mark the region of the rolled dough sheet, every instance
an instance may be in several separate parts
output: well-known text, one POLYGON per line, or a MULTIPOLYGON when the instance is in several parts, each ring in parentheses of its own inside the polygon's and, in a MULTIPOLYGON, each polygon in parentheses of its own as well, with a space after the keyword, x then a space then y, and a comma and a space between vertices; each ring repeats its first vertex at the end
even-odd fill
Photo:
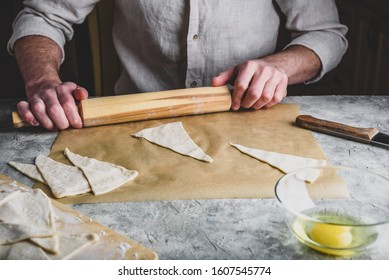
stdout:
MULTIPOLYGON (((38 246, 28 241, 18 242, 16 246, 10 245, 0 245, 0 259, 4 258, 13 259, 24 259, 28 260, 35 259, 52 259, 61 258, 81 260, 82 259, 90 260, 95 259, 138 259, 142 260, 158 258, 157 254, 150 249, 145 247, 126 237, 121 235, 81 214, 62 204, 54 200, 51 200, 57 230, 59 233, 61 255, 48 254, 38 246), (66 245, 62 242, 66 239, 66 245), (63 246, 67 247, 65 251, 63 246)), ((18 188, 27 190, 30 189, 4 175, 0 174, 0 183, 1 189, 7 189, 8 187, 14 191, 18 188)))
MULTIPOLYGON (((274 198, 274 188, 277 181, 284 174, 277 169, 250 157, 244 156, 236 149, 230 146, 230 142, 298 156, 328 160, 310 131, 294 125, 295 118, 300 114, 297 105, 287 104, 280 104, 268 109, 253 111, 227 112, 129 123, 61 131, 52 148, 50 157, 64 163, 69 163, 62 153, 67 146, 73 152, 139 171, 139 176, 129 183, 107 194, 96 196, 89 194, 60 199, 59 202, 72 204, 83 203, 167 200, 233 198, 274 198), (187 132, 195 143, 215 159, 211 164, 176 155, 169 150, 155 145, 147 145, 130 135, 143 129, 177 121, 181 121, 187 132)), ((333 191, 322 190, 321 197, 332 196, 343 192, 335 186, 333 191)), ((42 183, 34 185, 46 190, 51 193, 42 183)))

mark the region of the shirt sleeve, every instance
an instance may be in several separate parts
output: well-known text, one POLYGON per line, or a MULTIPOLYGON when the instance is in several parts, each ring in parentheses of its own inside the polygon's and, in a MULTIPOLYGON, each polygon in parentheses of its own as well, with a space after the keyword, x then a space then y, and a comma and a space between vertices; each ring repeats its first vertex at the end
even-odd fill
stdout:
POLYGON ((9 39, 7 47, 10 54, 13 54, 14 43, 19 39, 25 36, 34 35, 40 35, 48 37, 57 43, 61 49, 62 53, 62 63, 65 56, 64 48, 65 42, 73 37, 74 32, 72 26, 74 24, 79 24, 83 22, 88 14, 91 12, 94 6, 100 0, 73 0, 61 1, 49 0, 45 1, 39 0, 26 0, 24 3, 24 7, 14 20, 13 27, 13 33, 10 39, 9 39))
POLYGON ((315 78, 305 83, 310 83, 315 82, 322 78, 324 74, 335 68, 339 63, 347 49, 348 45, 345 35, 348 29, 345 25, 340 24, 338 13, 334 0, 276 0, 281 10, 286 16, 286 28, 292 32, 292 40, 285 48, 291 45, 302 45, 312 50, 317 54, 321 61, 322 67, 320 72, 315 78))

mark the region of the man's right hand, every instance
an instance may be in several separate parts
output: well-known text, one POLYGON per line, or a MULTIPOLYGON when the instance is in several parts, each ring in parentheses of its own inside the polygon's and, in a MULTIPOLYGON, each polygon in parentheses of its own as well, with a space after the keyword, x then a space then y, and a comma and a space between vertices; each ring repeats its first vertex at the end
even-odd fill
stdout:
POLYGON ((76 102, 88 98, 88 92, 84 89, 71 82, 62 82, 59 76, 59 69, 62 56, 62 52, 60 46, 48 37, 37 35, 31 35, 19 39, 15 42, 13 50, 21 73, 25 82, 27 101, 22 101, 17 104, 18 111, 22 118, 33 126, 41 125, 50 131, 67 129, 68 127, 79 128, 83 126, 76 102))
POLYGON ((76 128, 81 128, 83 124, 77 106, 77 101, 83 100, 88 98, 88 93, 86 89, 79 87, 74 82, 67 82, 59 84, 50 84, 27 90, 28 102, 22 101, 17 104, 17 109, 22 118, 33 126, 41 125, 50 131, 61 130, 71 127, 76 128))

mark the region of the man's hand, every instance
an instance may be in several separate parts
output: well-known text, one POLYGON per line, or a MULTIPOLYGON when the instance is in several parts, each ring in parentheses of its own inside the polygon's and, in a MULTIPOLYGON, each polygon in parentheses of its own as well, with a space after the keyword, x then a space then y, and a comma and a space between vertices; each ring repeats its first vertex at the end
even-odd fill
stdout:
POLYGON ((23 37, 16 41, 14 48, 14 53, 22 75, 25 82, 27 101, 19 102, 17 106, 19 113, 24 120, 34 126, 41 125, 49 130, 61 130, 69 127, 82 128, 82 122, 77 108, 76 101, 88 98, 88 93, 85 89, 78 87, 75 83, 69 82, 62 83, 58 72, 62 55, 61 49, 57 43, 47 37, 36 35, 23 37))
POLYGON ((297 45, 293 45, 281 52, 258 59, 247 61, 228 69, 212 79, 212 86, 219 86, 224 85, 229 82, 234 85, 234 89, 232 97, 232 109, 237 111, 240 107, 247 108, 252 108, 256 110, 265 107, 270 107, 280 102, 287 95, 287 84, 293 84, 300 83, 311 79, 317 75, 321 68, 321 62, 318 56, 311 50, 303 46, 297 45))
POLYGON ((237 111, 240 107, 247 108, 252 108, 256 110, 265 107, 270 107, 280 102, 286 95, 286 91, 288 83, 288 78, 286 74, 283 70, 276 67, 273 64, 261 59, 248 61, 228 69, 220 74, 212 80, 212 86, 220 86, 234 80, 234 89, 232 97, 232 109, 237 111))
POLYGON ((50 84, 27 90, 28 102, 24 101, 19 102, 17 106, 19 113, 23 119, 32 125, 36 126, 41 125, 47 129, 52 131, 65 129, 69 127, 77 128, 81 128, 83 124, 80 116, 76 102, 88 98, 88 92, 83 88, 79 87, 74 83, 70 82, 66 82, 61 84, 50 84))

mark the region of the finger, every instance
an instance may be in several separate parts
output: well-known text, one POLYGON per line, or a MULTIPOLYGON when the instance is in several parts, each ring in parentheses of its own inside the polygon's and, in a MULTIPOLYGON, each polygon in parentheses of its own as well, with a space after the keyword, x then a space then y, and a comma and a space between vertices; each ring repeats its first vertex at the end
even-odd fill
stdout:
POLYGON ((264 106, 267 108, 269 108, 281 102, 283 99, 287 94, 287 89, 285 85, 281 84, 279 84, 276 89, 275 94, 273 98, 269 103, 264 106))
POLYGON ((78 101, 83 100, 88 98, 88 92, 85 88, 81 87, 76 84, 72 82, 65 82, 60 85, 61 86, 65 87, 65 91, 68 91, 72 92, 73 97, 78 101))
POLYGON ((58 100, 63 110, 69 125, 75 128, 81 128, 83 124, 81 119, 75 99, 73 97, 74 90, 73 90, 66 85, 57 88, 58 94, 58 100))
POLYGON ((242 107, 245 108, 249 108, 253 106, 261 97, 262 96, 264 87, 267 81, 267 78, 260 74, 256 73, 253 77, 250 86, 247 91, 242 102, 242 107))
POLYGON ((286 75, 284 75, 280 77, 280 80, 275 90, 275 93, 273 99, 267 104, 264 106, 268 108, 273 106, 281 102, 282 100, 287 94, 288 79, 286 75))
POLYGON ((88 91, 85 88, 81 87, 78 86, 74 91, 73 89, 73 95, 76 100, 79 101, 87 99, 89 94, 88 95, 88 91))
POLYGON ((254 109, 257 110, 261 108, 273 100, 277 86, 277 81, 274 80, 274 79, 271 79, 267 80, 263 88, 260 98, 259 98, 250 106, 254 109))
MULTIPOLYGON (((61 105, 58 99, 58 95, 49 94, 47 94, 42 96, 42 100, 44 101, 46 107, 46 111, 47 115, 58 129, 63 130, 69 127, 69 122, 61 105)), ((60 92, 60 86, 56 88, 57 94, 60 92)))
POLYGON ((213 78, 211 82, 212 86, 221 86, 226 84, 231 80, 232 80, 234 72, 234 68, 233 67, 228 69, 227 70, 222 72, 218 75, 213 78))
POLYGON ((45 104, 43 100, 39 98, 36 98, 30 101, 30 108, 35 117, 42 126, 47 129, 52 131, 57 129, 56 128, 56 127, 49 117, 46 112, 46 108, 45 104))
POLYGON ((24 120, 33 126, 39 126, 39 122, 38 121, 34 116, 30 109, 29 103, 25 101, 22 101, 17 104, 17 109, 19 113, 23 120, 24 120))
MULTIPOLYGON (((237 110, 243 105, 242 102, 243 97, 245 93, 249 87, 252 80, 255 72, 255 68, 248 66, 246 66, 239 69, 234 85, 234 89, 232 99, 232 108, 233 110, 237 110)), ((246 107, 242 106, 242 107, 247 108, 249 107, 246 107)))

